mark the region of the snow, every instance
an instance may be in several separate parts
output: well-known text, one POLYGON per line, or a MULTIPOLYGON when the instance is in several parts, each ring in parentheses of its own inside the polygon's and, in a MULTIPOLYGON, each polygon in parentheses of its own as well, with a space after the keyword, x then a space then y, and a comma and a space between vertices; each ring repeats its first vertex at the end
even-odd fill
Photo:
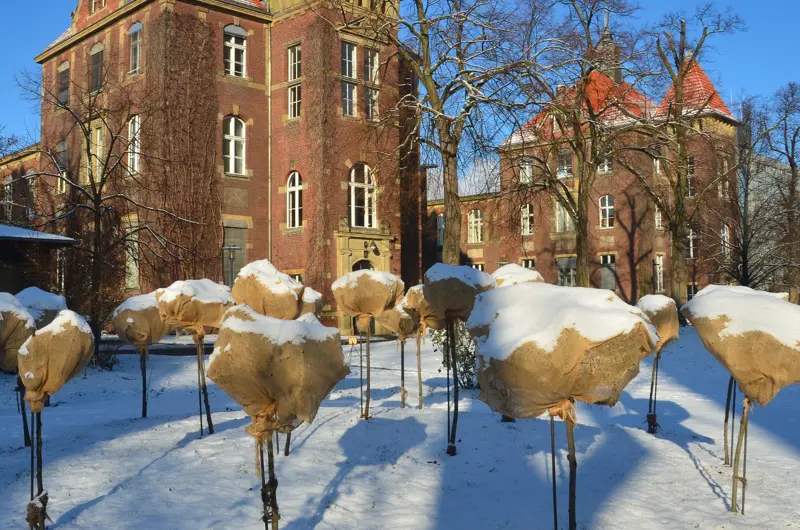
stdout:
POLYGON ((643 295, 637 302, 635 306, 643 311, 651 313, 656 313, 664 308, 669 306, 674 303, 673 299, 664 295, 654 294, 643 295))
POLYGON ((487 288, 495 286, 495 280, 491 275, 468 266, 457 266, 440 263, 437 263, 427 270, 424 275, 426 283, 433 283, 447 279, 453 278, 457 279, 466 284, 476 288, 487 288))
MULTIPOLYGON (((157 308, 158 306, 155 292, 151 292, 151 293, 133 296, 127 299, 116 308, 113 314, 115 318, 120 312, 128 310, 136 312, 145 310, 151 308, 157 308)), ((133 323, 133 318, 126 319, 129 323, 133 323)))
POLYGON ((599 342, 630 331, 638 324, 645 324, 654 345, 659 340, 656 331, 642 311, 624 302, 611 291, 591 288, 562 287, 544 283, 522 283, 516 285, 504 286, 478 295, 472 312, 466 324, 470 330, 488 327, 488 333, 477 337, 478 350, 483 357, 505 360, 520 346, 526 343, 534 343, 544 351, 549 352, 554 349, 563 330, 574 329, 587 339, 599 342))
POLYGON ((233 304, 234 302, 228 286, 220 284, 208 279, 202 279, 198 280, 189 280, 177 281, 168 287, 156 290, 159 299, 167 303, 171 302, 181 295, 187 296, 201 303, 219 303, 224 305, 233 304))
POLYGON ((323 325, 314 317, 315 322, 308 318, 301 317, 296 320, 282 320, 262 315, 245 305, 238 305, 227 310, 222 319, 220 331, 227 329, 239 333, 250 333, 264 336, 271 342, 278 345, 289 343, 302 344, 307 340, 324 341, 337 336, 339 332, 337 328, 328 327, 323 325), (239 317, 243 312, 250 320, 239 317))
MULTIPOLYGON (((417 410, 416 360, 407 360, 408 409, 399 408, 399 354, 394 343, 372 344, 372 421, 359 420, 359 355, 344 347, 352 371, 324 401, 313 424, 300 426, 292 435, 292 454, 275 458, 282 529, 307 530, 412 528, 418 530, 552 528, 549 420, 544 418, 505 423, 469 390, 461 391, 458 456, 446 457, 446 389, 440 353, 428 342, 422 351, 425 409, 417 410)), ((207 381, 216 433, 198 438, 196 357, 151 356, 149 418, 139 419, 141 383, 138 355, 121 355, 121 363, 111 372, 89 368, 56 394, 43 414, 44 484, 50 495, 48 511, 57 530, 91 530, 102 528, 194 530, 261 529, 260 482, 254 470, 253 438, 244 431, 251 419, 211 381, 207 381)), ((798 460, 800 452, 800 384, 785 388, 767 407, 751 410, 748 449, 746 516, 729 514, 732 469, 722 465, 722 427, 729 374, 706 352, 694 329, 684 328, 680 339, 667 347, 660 366, 658 415, 662 430, 657 436, 645 432, 651 366, 649 357, 614 408, 577 404, 577 521, 581 530, 700 529, 734 530, 796 528, 800 523, 798 460)), ((26 530, 25 507, 29 499, 29 452, 23 446, 20 417, 16 407, 15 376, 0 377, 0 529, 26 530)), ((559 527, 567 528, 568 470, 564 424, 556 420, 557 475, 559 527)))
POLYGON ((302 315, 296 319, 298 321, 308 323, 317 324, 321 325, 321 323, 315 314, 311 313, 307 313, 303 315, 302 315))
POLYGON ((509 263, 497 269, 492 275, 493 279, 504 286, 527 282, 545 282, 540 273, 534 270, 526 268, 514 263, 509 263))
POLYGON ((4 239, 18 241, 33 241, 49 243, 66 244, 73 243, 75 240, 69 237, 32 230, 8 225, 0 224, 0 239, 4 239))
POLYGON ((303 288, 302 284, 288 275, 280 271, 268 260, 263 260, 253 261, 242 268, 237 277, 246 277, 251 276, 267 289, 276 294, 294 293, 297 298, 297 292, 303 288))
POLYGON ((322 299, 322 294, 315 290, 309 287, 305 287, 302 297, 302 303, 315 303, 322 299))
POLYGON ((687 311, 695 318, 706 318, 712 320, 722 317, 727 318, 723 328, 719 333, 720 337, 736 336, 749 332, 760 331, 770 335, 790 348, 800 349, 800 306, 789 303, 782 298, 782 293, 770 293, 739 286, 709 286, 702 290, 691 300, 683 306, 682 311, 687 311))
POLYGON ((374 281, 391 287, 401 281, 398 277, 388 272, 371 270, 364 269, 347 273, 333 282, 331 286, 332 290, 336 290, 344 288, 351 288, 355 287, 362 276, 367 276, 374 281))
MULTIPOLYGON (((36 327, 34 319, 30 312, 23 306, 18 299, 9 293, 0 293, 0 313, 6 312, 14 314, 18 319, 24 322, 26 327, 32 329, 36 327)), ((0 322, 2 322, 2 315, 0 314, 0 322)))
POLYGON ((45 291, 36 287, 29 287, 17 293, 16 297, 22 305, 26 307, 35 320, 39 320, 45 311, 61 311, 67 309, 67 306, 65 297, 45 291))
MULTIPOLYGON (((35 331, 34 335, 50 334, 55 335, 65 332, 71 327, 78 328, 82 333, 92 334, 91 329, 85 319, 78 314, 70 310, 62 310, 51 323, 46 326, 35 331)), ((27 347, 32 337, 29 337, 22 345, 18 351, 19 355, 25 356, 29 355, 29 351, 27 347)))

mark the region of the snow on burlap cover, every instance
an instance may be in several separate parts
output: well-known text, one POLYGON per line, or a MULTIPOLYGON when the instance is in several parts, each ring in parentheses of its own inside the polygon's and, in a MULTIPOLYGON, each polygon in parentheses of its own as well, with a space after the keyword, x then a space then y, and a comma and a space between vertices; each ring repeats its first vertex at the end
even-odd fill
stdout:
POLYGON ((438 263, 425 271, 423 292, 425 299, 430 303, 439 319, 445 320, 449 317, 467 320, 472 310, 476 296, 480 293, 493 289, 496 285, 494 278, 488 274, 468 266, 456 266, 438 263))
POLYGON ((558 410, 571 409, 572 398, 589 403, 613 406, 629 381, 638 374, 640 360, 650 354, 658 340, 655 328, 651 325, 642 311, 622 301, 613 292, 597 289, 560 287, 544 283, 522 283, 478 294, 473 312, 466 325, 476 342, 479 369, 478 378, 481 388, 479 398, 500 414, 518 418, 534 418, 547 411, 564 417, 558 410))
POLYGON ((679 338, 679 323, 677 307, 673 299, 663 295, 645 295, 638 300, 636 306, 644 312, 656 328, 659 336, 659 342, 656 346, 656 350, 659 352, 670 342, 679 338))
POLYGON ((0 372, 14 372, 17 368, 17 358, 19 347, 35 332, 36 328, 34 319, 22 304, 12 295, 8 293, 0 293, 0 372))
POLYGON ((301 312, 304 287, 301 283, 280 271, 271 263, 267 260, 260 260, 249 263, 241 269, 234 283, 231 294, 237 304, 246 304, 260 314, 280 319, 289 320, 295 319, 301 312))
POLYGON ((737 381, 741 390, 750 398, 765 406, 784 387, 800 381, 800 307, 786 301, 786 293, 769 293, 740 286, 721 286, 711 285, 698 292, 695 297, 681 308, 682 313, 696 329, 708 351, 724 366, 737 381))
POLYGON ((312 422, 321 403, 339 381, 349 373, 341 348, 339 330, 321 325, 310 313, 294 321, 281 320, 261 315, 244 304, 229 309, 223 318, 218 338, 208 366, 208 377, 244 408, 245 413, 252 417, 253 425, 247 429, 255 437, 266 431, 289 430, 301 421, 312 422))
POLYGON ((535 270, 526 268, 514 263, 510 263, 497 269, 492 275, 498 287, 506 285, 514 285, 519 283, 532 282, 544 282, 543 276, 535 270))
POLYGON ((116 308, 112 316, 113 323, 119 338, 135 346, 148 346, 159 341, 170 332, 170 326, 162 321, 159 311, 155 292, 131 297, 116 308))
POLYGON ((66 300, 64 296, 59 295, 45 291, 36 287, 29 287, 16 294, 16 297, 22 305, 26 307, 29 312, 36 322, 36 326, 39 330, 47 325, 63 310, 67 309, 66 300))
POLYGON ((413 310, 408 310, 404 309, 401 302, 397 307, 385 311, 375 320, 380 324, 386 327, 396 334, 401 341, 416 333, 418 316, 413 314, 413 310))
POLYGON ((423 285, 418 285, 410 288, 401 302, 400 306, 409 311, 413 311, 418 315, 420 325, 424 331, 428 328, 438 330, 444 328, 444 321, 437 316, 432 306, 425 298, 423 290, 423 285))
POLYGON ((311 288, 306 286, 303 291, 302 299, 302 303, 300 315, 313 314, 318 317, 320 314, 324 306, 324 300, 322 294, 311 288))
POLYGON ((195 280, 176 281, 167 288, 161 288, 156 291, 156 296, 160 317, 165 323, 176 327, 201 329, 205 326, 217 328, 226 309, 234 305, 233 299, 230 293, 230 288, 207 279, 195 280))
POLYGON ((369 325, 370 316, 379 317, 385 311, 393 308, 403 299, 405 287, 404 283, 395 275, 385 272, 370 270, 360 270, 346 274, 333 282, 332 289, 338 308, 347 314, 357 318, 359 329, 366 329, 369 325))
POLYGON ((32 412, 41 412, 43 408, 42 400, 48 395, 52 395, 82 370, 93 355, 93 338, 91 329, 84 319, 73 311, 64 310, 47 326, 36 331, 20 348, 18 356, 19 373, 26 389, 25 400, 29 402, 32 412))

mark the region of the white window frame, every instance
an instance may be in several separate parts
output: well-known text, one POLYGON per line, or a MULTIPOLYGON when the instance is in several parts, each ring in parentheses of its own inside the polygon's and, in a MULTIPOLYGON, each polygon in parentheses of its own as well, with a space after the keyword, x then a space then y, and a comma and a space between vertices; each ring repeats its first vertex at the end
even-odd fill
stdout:
POLYGON ((377 121, 379 118, 379 89, 368 86, 364 87, 365 101, 365 115, 368 120, 373 121, 377 121))
POLYGON ((288 87, 288 115, 289 119, 293 119, 300 118, 302 105, 302 87, 299 83, 288 87))
POLYGON ((90 0, 90 14, 94 14, 95 13, 99 10, 104 8, 106 3, 106 0, 90 0))
POLYGON ((730 237, 730 229, 726 223, 722 223, 720 230, 721 249, 724 258, 728 258, 731 252, 730 237))
POLYGON ((90 49, 89 64, 90 75, 89 84, 90 93, 95 94, 101 91, 103 87, 103 74, 105 59, 103 44, 97 43, 90 49), (96 64, 95 57, 99 56, 99 64, 96 64))
POLYGON ((613 165, 613 161, 611 155, 609 154, 602 160, 598 167, 598 172, 602 174, 606 174, 612 172, 613 165))
POLYGON ((557 160, 557 178, 567 178, 573 176, 573 160, 572 151, 568 149, 563 149, 558 151, 556 158, 557 160), (566 159, 568 156, 568 164, 566 159))
POLYGON ((534 215, 533 206, 529 203, 524 205, 520 208, 521 222, 521 235, 525 236, 529 236, 533 235, 534 231, 534 215))
POLYGON ((469 265, 472 268, 479 271, 484 272, 485 268, 485 264, 483 263, 473 263, 469 265))
POLYGON ((25 199, 26 217, 28 220, 32 220, 36 215, 36 178, 34 169, 29 169, 25 175, 25 180, 28 193, 25 199))
POLYGON ((612 195, 605 195, 599 198, 600 222, 600 229, 612 229, 615 225, 615 219, 614 200, 612 195))
POLYGON ((655 209, 654 218, 654 225, 656 229, 663 229, 663 216, 661 211, 656 205, 655 209))
POLYGON ((610 269, 613 274, 614 284, 613 288, 600 286, 601 288, 608 289, 616 292, 616 254, 601 254, 600 257, 600 264, 601 268, 605 268, 610 269))
POLYGON ((571 216, 559 201, 555 201, 556 215, 556 232, 561 233, 574 232, 574 223, 571 216))
POLYGON ((687 285, 687 300, 691 300, 696 295, 698 291, 696 283, 690 283, 688 284, 687 285))
POLYGON ((288 70, 287 77, 289 85, 288 88, 288 115, 289 119, 299 118, 301 114, 302 98, 302 88, 301 84, 302 72, 302 49, 300 44, 295 44, 287 47, 287 58, 288 70))
POLYGON ((125 274, 125 287, 129 290, 138 290, 140 287, 140 262, 141 258, 139 242, 140 240, 138 226, 134 224, 130 226, 129 230, 130 234, 127 236, 126 247, 125 274))
POLYGON ((105 132, 102 123, 98 126, 94 126, 92 129, 92 149, 93 155, 92 164, 91 179, 95 184, 99 184, 102 179, 102 175, 105 164, 104 154, 105 148, 105 132))
POLYGON ((246 123, 237 116, 227 116, 223 121, 223 140, 224 146, 227 146, 228 154, 225 154, 225 147, 223 147, 223 162, 225 174, 242 176, 246 174, 246 123), (241 123, 241 135, 236 134, 236 125, 241 123), (241 156, 236 156, 236 147, 241 144, 241 156), (237 160, 241 165, 241 171, 237 171, 237 160))
POLYGON ((688 155, 687 157, 686 176, 687 174, 686 185, 686 197, 694 197, 694 182, 693 182, 695 174, 695 161, 693 155, 688 155))
POLYGON ((246 31, 238 25, 229 25, 224 28, 224 46, 223 50, 224 62, 224 70, 225 74, 233 77, 246 78, 247 74, 247 42, 248 36, 246 31), (236 52, 241 50, 241 61, 236 61, 236 52), (237 72, 237 67, 241 67, 241 72, 237 72))
POLYGON ((62 194, 67 192, 68 184, 66 181, 68 177, 68 147, 66 141, 62 140, 57 146, 56 156, 57 160, 57 167, 60 177, 57 182, 57 191, 62 194))
POLYGON ((142 48, 142 24, 138 22, 131 26, 128 32, 129 40, 129 70, 128 74, 130 76, 139 74, 141 70, 142 48))
POLYGON ((66 106, 69 104, 70 96, 70 86, 71 82, 70 75, 70 61, 66 61, 59 65, 56 76, 57 84, 57 98, 58 106, 66 106), (66 77, 66 85, 62 85, 62 79, 66 77))
POLYGON ((693 228, 689 228, 687 235, 687 242, 686 251, 687 249, 686 258, 688 260, 693 260, 697 258, 697 235, 693 228))
POLYGON ((372 229, 377 228, 377 203, 375 179, 371 168, 365 164, 361 163, 351 166, 349 184, 350 202, 350 226, 358 228, 368 228, 372 229), (364 201, 363 207, 357 204, 357 190, 364 189, 363 195, 364 201), (364 209, 363 214, 364 224, 357 224, 357 216, 356 214, 359 209, 364 209), (356 178, 359 166, 363 167, 364 180, 359 182, 356 178))
POLYGON ((664 254, 656 254, 655 265, 655 291, 658 295, 664 292, 664 254))
POLYGON ((14 199, 13 196, 13 179, 11 175, 7 175, 3 180, 3 213, 6 220, 11 220, 11 216, 14 199))
POLYGON ((302 209, 303 207, 302 198, 303 189, 302 178, 299 172, 292 171, 287 180, 286 194, 287 198, 287 216, 286 227, 289 229, 301 228, 303 223, 302 209))
POLYGON ((657 157, 653 158, 653 168, 654 174, 659 175, 661 174, 661 161, 660 157, 657 157))
POLYGON ((139 172, 140 168, 141 140, 141 117, 138 115, 133 115, 129 121, 128 126, 128 150, 127 165, 130 173, 135 174, 139 172))
POLYGON ((532 184, 533 180, 533 164, 531 159, 527 157, 523 157, 520 159, 519 170, 519 183, 522 185, 527 185, 532 184))
POLYGON ((523 258, 521 261, 521 265, 522 267, 527 269, 534 270, 535 268, 535 258, 523 258))
POLYGON ((468 213, 468 243, 482 243, 484 238, 483 223, 483 212, 479 209, 471 209, 468 213))
POLYGON ((379 51, 365 47, 364 54, 364 79, 366 83, 373 84, 378 84, 379 80, 378 73, 379 75, 379 51))
POLYGON ((341 42, 341 63, 342 95, 341 99, 342 113, 344 116, 357 117, 357 80, 356 76, 357 66, 357 48, 354 43, 343 40, 341 42))
POLYGON ((439 213, 436 218, 437 230, 437 247, 443 247, 445 235, 446 218, 444 213, 439 213))
POLYGON ((571 287, 575 287, 577 284, 577 271, 575 267, 563 267, 565 268, 556 267, 557 271, 557 285, 562 286, 571 287))

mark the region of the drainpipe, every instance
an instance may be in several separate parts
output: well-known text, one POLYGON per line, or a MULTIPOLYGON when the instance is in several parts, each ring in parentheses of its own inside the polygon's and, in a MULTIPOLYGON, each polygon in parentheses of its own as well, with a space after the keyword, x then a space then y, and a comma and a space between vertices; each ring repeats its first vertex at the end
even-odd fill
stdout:
POLYGON ((268 258, 272 263, 273 257, 273 244, 272 235, 273 231, 272 212, 272 165, 273 161, 272 146, 272 103, 271 90, 272 86, 271 79, 271 51, 272 45, 271 22, 267 22, 267 95, 268 103, 267 107, 268 113, 268 188, 268 258))

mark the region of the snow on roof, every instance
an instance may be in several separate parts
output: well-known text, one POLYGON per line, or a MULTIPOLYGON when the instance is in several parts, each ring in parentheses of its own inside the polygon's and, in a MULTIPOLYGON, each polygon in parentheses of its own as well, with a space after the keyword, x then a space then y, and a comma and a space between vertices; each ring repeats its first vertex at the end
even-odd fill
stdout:
POLYGON ((424 277, 426 283, 433 283, 452 278, 460 280, 461 282, 476 288, 495 287, 495 281, 493 277, 487 273, 468 266, 457 266, 440 263, 436 263, 425 272, 424 277))
POLYGON ((509 263, 497 269, 492 275, 496 282, 504 286, 527 282, 544 282, 543 276, 535 270, 526 268, 514 263, 509 263))
POLYGON ((293 293, 297 299, 297 291, 303 289, 303 285, 299 282, 288 275, 280 271, 269 261, 265 259, 252 262, 243 267, 239 272, 238 277, 246 277, 251 276, 271 292, 278 294, 293 293))
POLYGON ((2 224, 0 224, 0 241, 36 242, 45 243, 69 245, 75 243, 74 239, 64 236, 53 234, 2 224))
POLYGON ((114 317, 122 311, 128 310, 131 311, 140 311, 151 308, 157 308, 158 306, 155 292, 148 293, 130 297, 118 306, 114 311, 113 315, 114 317))
POLYGON ((297 320, 283 320, 261 315, 248 306, 244 305, 238 305, 228 309, 222 319, 220 327, 220 333, 225 329, 240 333, 249 333, 261 335, 273 343, 279 345, 290 343, 297 344, 302 344, 309 340, 322 342, 338 336, 340 330, 320 324, 315 316, 313 320, 305 315, 297 320), (243 313, 246 318, 241 318, 243 313))
POLYGON ((674 301, 672 298, 658 294, 650 294, 642 296, 637 302, 635 306, 646 312, 656 313, 662 309, 669 306, 670 304, 674 305, 674 301))
POLYGON ((199 280, 189 280, 177 281, 168 287, 159 289, 156 292, 160 300, 167 302, 171 302, 180 295, 186 296, 196 300, 202 303, 220 303, 225 305, 234 303, 229 286, 220 284, 208 279, 201 279, 199 280))
MULTIPOLYGON (((9 293, 0 293, 0 313, 12 313, 20 320, 25 322, 25 327, 33 329, 36 327, 34 318, 31 314, 17 298, 9 293)), ((0 322, 2 322, 2 315, 0 315, 0 322)))
POLYGON ((645 325, 654 344, 658 342, 656 330, 641 310, 624 302, 612 292, 600 289, 557 286, 545 283, 528 282, 484 292, 478 295, 471 315, 466 324, 470 330, 488 329, 488 334, 475 337, 482 357, 505 360, 519 347, 527 343, 535 343, 538 348, 548 352, 553 351, 564 329, 573 329, 591 341, 600 342, 631 331, 639 324, 645 325))
POLYGON ((24 289, 15 296, 28 310, 35 319, 40 319, 45 311, 59 311, 66 310, 67 306, 65 297, 32 286, 24 289))
POLYGON ((51 49, 72 36, 72 27, 69 27, 60 35, 52 42, 46 46, 45 50, 51 49))
POLYGON ((745 333, 759 331, 770 335, 790 348, 800 349, 800 306, 787 302, 783 293, 770 293, 741 286, 728 286, 710 285, 699 292, 680 310, 687 311, 695 318, 704 318, 715 320, 723 316, 726 320, 720 333, 720 337, 741 335, 745 333))
MULTIPOLYGON (((720 114, 729 119, 734 120, 733 116, 699 63, 694 59, 684 77, 683 86, 683 100, 684 112, 690 112, 700 110, 706 110, 720 114)), ((662 101, 656 110, 656 116, 660 117, 667 116, 674 103, 676 89, 674 83, 668 89, 662 101)))
POLYGON ((387 272, 364 269, 347 273, 332 283, 331 288, 334 290, 345 288, 352 288, 356 286, 360 277, 367 276, 374 281, 390 287, 400 282, 399 278, 393 274, 387 272))

